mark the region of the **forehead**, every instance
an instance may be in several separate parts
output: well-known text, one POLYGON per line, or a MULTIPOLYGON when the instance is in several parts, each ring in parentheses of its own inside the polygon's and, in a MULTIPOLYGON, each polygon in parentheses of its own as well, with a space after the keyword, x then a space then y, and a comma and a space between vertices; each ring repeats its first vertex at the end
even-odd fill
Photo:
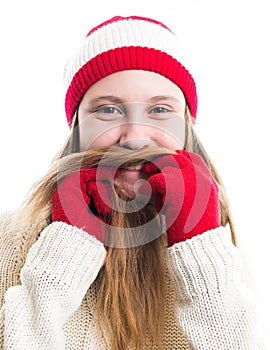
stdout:
POLYGON ((184 96, 180 88, 171 81, 163 76, 153 72, 138 70, 128 70, 111 74, 103 78, 90 87, 84 95, 84 99, 95 99, 101 96, 116 96, 126 102, 136 101, 137 102, 149 100, 155 96, 170 95, 180 102, 184 101, 184 96))

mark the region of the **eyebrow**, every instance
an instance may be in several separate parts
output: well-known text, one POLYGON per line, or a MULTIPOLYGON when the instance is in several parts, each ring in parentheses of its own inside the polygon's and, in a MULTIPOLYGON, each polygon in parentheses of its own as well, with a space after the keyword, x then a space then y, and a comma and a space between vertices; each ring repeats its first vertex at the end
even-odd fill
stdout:
POLYGON ((96 97, 92 99, 89 99, 89 104, 94 103, 96 103, 101 102, 105 100, 117 103, 123 103, 122 99, 116 96, 112 95, 106 95, 102 96, 96 97))
MULTIPOLYGON (((94 104, 99 103, 103 101, 108 101, 119 104, 124 103, 126 103, 123 99, 117 96, 113 95, 105 95, 103 96, 99 96, 92 99, 89 99, 88 104, 94 104)), ((171 95, 157 95, 152 97, 146 102, 154 103, 162 101, 172 101, 178 103, 180 103, 180 99, 177 98, 171 95)), ((135 101, 138 102, 140 101, 135 101)))
POLYGON ((180 103, 180 99, 179 99, 174 96, 170 95, 156 95, 158 96, 154 96, 149 99, 150 102, 158 102, 162 100, 166 101, 169 100, 175 102, 180 103))

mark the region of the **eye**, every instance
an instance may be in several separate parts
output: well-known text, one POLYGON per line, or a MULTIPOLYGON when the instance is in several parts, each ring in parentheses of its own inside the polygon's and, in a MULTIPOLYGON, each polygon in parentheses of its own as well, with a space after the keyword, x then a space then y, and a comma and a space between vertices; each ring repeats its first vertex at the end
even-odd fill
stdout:
POLYGON ((117 108, 112 106, 106 106, 104 107, 98 108, 96 111, 96 113, 113 114, 120 113, 122 112, 117 108))
POLYGON ((149 118, 159 120, 163 120, 170 119, 172 116, 172 109, 168 108, 170 107, 160 106, 155 106, 151 108, 148 113, 149 113, 149 118))
POLYGON ((122 118, 124 114, 122 110, 120 108, 113 106, 101 106, 103 107, 98 107, 95 111, 96 116, 98 119, 105 120, 114 120, 120 118, 122 118))
POLYGON ((168 108, 160 106, 159 106, 152 108, 150 111, 150 113, 166 113, 171 111, 168 109, 168 108))

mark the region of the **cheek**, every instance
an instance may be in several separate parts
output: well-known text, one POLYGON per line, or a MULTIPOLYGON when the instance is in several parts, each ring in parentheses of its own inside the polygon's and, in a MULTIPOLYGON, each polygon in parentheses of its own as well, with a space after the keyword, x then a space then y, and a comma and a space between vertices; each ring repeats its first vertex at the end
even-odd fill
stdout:
POLYGON ((162 127, 156 128, 155 135, 155 142, 162 146, 170 149, 175 150, 183 149, 185 144, 185 123, 184 119, 180 118, 180 119, 177 118, 176 120, 172 120, 166 121, 162 127))
POLYGON ((109 134, 108 135, 104 134, 97 136, 89 143, 88 141, 88 148, 86 149, 96 149, 104 147, 108 147, 112 146, 116 144, 116 139, 113 135, 109 134))
POLYGON ((155 142, 159 145, 163 147, 165 147, 171 150, 179 150, 183 149, 185 144, 184 140, 182 140, 182 137, 177 137, 174 135, 169 134, 160 132, 155 136, 155 142))
POLYGON ((109 127, 109 126, 105 128, 103 123, 92 121, 89 123, 84 122, 79 124, 80 146, 81 150, 95 149, 103 147, 108 147, 113 145, 118 142, 119 136, 118 129, 109 127))

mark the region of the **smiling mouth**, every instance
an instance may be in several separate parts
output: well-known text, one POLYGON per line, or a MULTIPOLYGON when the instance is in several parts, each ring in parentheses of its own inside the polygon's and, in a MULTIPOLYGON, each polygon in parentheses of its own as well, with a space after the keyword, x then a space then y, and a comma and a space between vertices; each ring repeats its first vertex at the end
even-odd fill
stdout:
POLYGON ((142 165, 140 164, 132 166, 124 167, 119 168, 127 171, 140 171, 142 169, 142 165))

